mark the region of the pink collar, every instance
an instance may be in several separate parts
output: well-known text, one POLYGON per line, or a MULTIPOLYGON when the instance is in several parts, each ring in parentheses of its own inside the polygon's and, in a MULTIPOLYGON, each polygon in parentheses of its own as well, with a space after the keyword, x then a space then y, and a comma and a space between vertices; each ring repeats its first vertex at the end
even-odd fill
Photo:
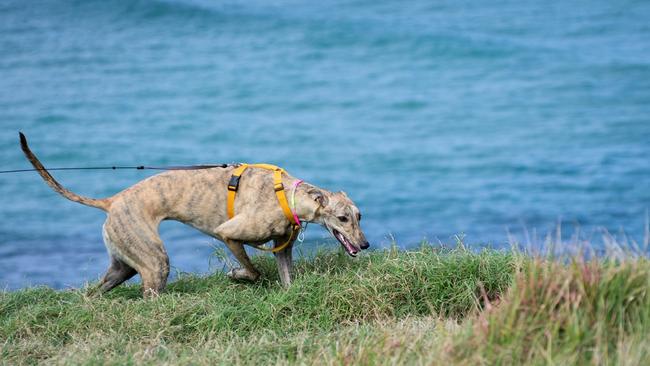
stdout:
POLYGON ((296 224, 296 225, 301 226, 301 224, 300 220, 297 215, 295 209, 295 193, 298 186, 299 185, 304 182, 302 181, 304 180, 297 180, 292 183, 291 188, 292 189, 291 194, 290 208, 293 215, 294 220, 296 224))

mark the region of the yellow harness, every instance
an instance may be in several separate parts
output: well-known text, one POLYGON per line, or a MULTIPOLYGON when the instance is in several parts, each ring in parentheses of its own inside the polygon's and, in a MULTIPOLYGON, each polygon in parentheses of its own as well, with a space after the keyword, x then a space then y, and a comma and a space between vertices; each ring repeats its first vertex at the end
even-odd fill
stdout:
POLYGON ((234 211, 234 203, 241 176, 247 168, 251 167, 260 168, 273 171, 273 186, 280 206, 285 216, 292 223, 292 232, 288 240, 284 243, 274 248, 256 247, 258 249, 266 251, 275 252, 281 251, 293 241, 295 234, 299 232, 301 227, 298 223, 294 222, 294 216, 287 200, 282 181, 282 173, 287 174, 285 170, 274 165, 268 164, 240 164, 233 172, 228 184, 227 207, 227 213, 229 218, 233 218, 235 214, 234 211))

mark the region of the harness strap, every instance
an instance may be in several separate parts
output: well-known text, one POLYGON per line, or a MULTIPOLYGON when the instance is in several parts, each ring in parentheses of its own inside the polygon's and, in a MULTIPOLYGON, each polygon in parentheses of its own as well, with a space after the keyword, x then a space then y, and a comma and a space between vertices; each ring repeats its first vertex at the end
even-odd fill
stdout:
POLYGON ((273 187, 280 206, 285 216, 292 225, 292 231, 288 240, 284 243, 274 248, 270 249, 261 247, 256 248, 267 251, 277 252, 288 246, 293 240, 296 233, 299 232, 301 227, 299 219, 294 215, 287 200, 282 181, 282 174, 287 172, 283 169, 272 164, 242 164, 233 171, 227 187, 227 213, 229 218, 233 218, 235 214, 234 209, 234 203, 238 189, 241 176, 248 167, 255 167, 273 171, 273 187))
POLYGON ((284 186, 282 182, 282 173, 285 171, 278 167, 274 172, 273 178, 274 182, 274 189, 279 203, 281 207, 286 218, 291 222, 293 226, 300 226, 300 221, 295 222, 293 213, 290 207, 285 193, 284 186))
POLYGON ((276 253, 286 248, 295 238, 296 233, 301 229, 296 230, 294 226, 290 236, 286 242, 278 246, 273 248, 257 247, 256 248, 260 250, 276 253))
POLYGON ((239 186, 239 182, 240 178, 244 171, 248 168, 248 164, 242 164, 233 171, 232 175, 228 184, 227 207, 227 213, 229 218, 234 218, 234 203, 237 191, 239 186))

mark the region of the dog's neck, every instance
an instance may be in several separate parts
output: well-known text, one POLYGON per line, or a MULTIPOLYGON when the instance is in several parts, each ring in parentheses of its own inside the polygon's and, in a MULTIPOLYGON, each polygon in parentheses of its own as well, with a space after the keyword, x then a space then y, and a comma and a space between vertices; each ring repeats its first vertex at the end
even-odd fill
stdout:
MULTIPOLYGON (((313 198, 308 192, 308 189, 313 189, 315 186, 301 185, 296 189, 295 200, 295 207, 294 209, 296 214, 301 221, 312 223, 322 224, 322 219, 321 214, 323 207, 317 202, 313 198)), ((317 188, 324 193, 324 190, 317 188)))

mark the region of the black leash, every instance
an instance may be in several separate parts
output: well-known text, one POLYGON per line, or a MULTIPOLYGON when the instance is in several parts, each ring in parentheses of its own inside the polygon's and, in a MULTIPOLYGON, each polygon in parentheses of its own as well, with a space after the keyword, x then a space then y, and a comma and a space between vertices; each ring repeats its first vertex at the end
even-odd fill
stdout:
POLYGON ((64 167, 40 169, 30 168, 32 169, 1 170, 0 174, 9 173, 14 173, 34 171, 44 170, 49 171, 76 170, 194 170, 216 168, 225 168, 229 166, 228 164, 219 164, 217 165, 199 165, 177 166, 163 166, 159 167, 153 166, 121 166, 99 167, 64 167))

